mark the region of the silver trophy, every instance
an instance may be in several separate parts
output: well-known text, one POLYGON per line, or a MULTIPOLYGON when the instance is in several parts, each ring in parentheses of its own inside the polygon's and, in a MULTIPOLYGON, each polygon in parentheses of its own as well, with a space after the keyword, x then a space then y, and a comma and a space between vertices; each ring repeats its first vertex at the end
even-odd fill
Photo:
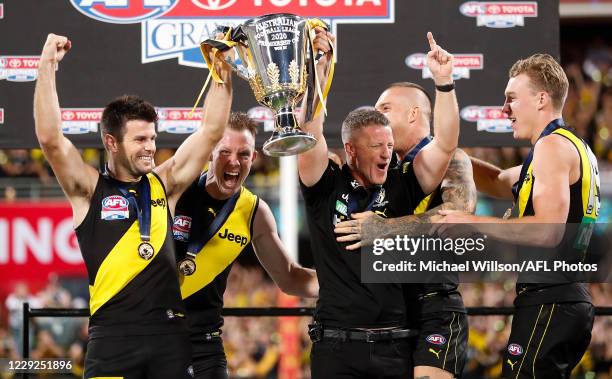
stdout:
MULTIPOLYGON (((316 140, 312 135, 301 130, 295 114, 296 107, 313 81, 314 71, 308 33, 311 27, 310 20, 291 14, 270 14, 248 20, 243 24, 230 31, 230 45, 223 47, 223 41, 207 40, 201 43, 202 50, 212 47, 222 50, 234 47, 239 58, 235 60, 227 58, 226 62, 231 65, 238 75, 248 81, 258 103, 271 109, 275 115, 275 125, 273 134, 263 145, 263 152, 271 156, 285 156, 298 154, 311 148, 316 144, 316 140)), ((312 114, 312 103, 309 103, 305 112, 312 114)), ((314 97, 310 94, 309 90, 309 100, 314 97)))

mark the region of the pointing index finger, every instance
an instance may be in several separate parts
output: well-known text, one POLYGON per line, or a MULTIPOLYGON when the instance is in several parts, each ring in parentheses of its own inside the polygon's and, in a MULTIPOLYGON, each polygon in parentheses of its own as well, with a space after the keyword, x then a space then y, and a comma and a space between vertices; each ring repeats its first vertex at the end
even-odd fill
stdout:
POLYGON ((432 33, 431 32, 427 32, 427 37, 430 47, 431 50, 435 50, 434 49, 437 45, 432 33))

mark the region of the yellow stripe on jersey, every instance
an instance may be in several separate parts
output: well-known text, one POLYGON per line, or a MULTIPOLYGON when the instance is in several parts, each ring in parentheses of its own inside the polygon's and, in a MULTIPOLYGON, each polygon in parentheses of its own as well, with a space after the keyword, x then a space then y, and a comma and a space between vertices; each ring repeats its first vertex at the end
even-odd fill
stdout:
POLYGON ((568 130, 563 129, 559 129, 554 132, 563 136, 570 140, 576 147, 580 155, 581 161, 581 177, 582 181, 581 186, 582 190, 583 210, 583 217, 593 219, 597 219, 599 211, 599 190, 600 186, 598 172, 597 161, 590 149, 587 149, 583 141, 568 130))
POLYGON ((231 264, 251 240, 251 225, 258 198, 245 188, 241 188, 241 192, 234 209, 217 233, 211 238, 197 255, 195 259, 196 263, 196 271, 190 276, 179 275, 179 279, 182 298, 184 299, 199 291, 211 282, 231 264), (228 238, 230 232, 234 237, 228 238))
MULTIPOLYGON (((168 218, 167 207, 151 207, 151 238, 149 242, 155 250, 154 256, 148 260, 141 258, 138 253, 138 247, 141 242, 138 220, 136 220, 117 243, 101 264, 96 275, 93 286, 90 286, 90 314, 92 315, 124 288, 154 260, 161 249, 166 238, 168 225, 168 218)), ((151 199, 163 199, 167 202, 162 184, 154 174, 150 173, 146 177, 149 181, 151 189, 151 199)))
MULTIPOLYGON (((580 156, 581 164, 581 173, 580 177, 581 183, 581 200, 583 221, 590 222, 597 220, 600 207, 600 200, 599 196, 600 182, 598 171, 597 161, 594 155, 585 143, 578 137, 569 130, 560 128, 552 132, 567 138, 575 146, 580 156)), ((531 199, 534 180, 532 171, 533 167, 532 162, 529 167, 518 196, 519 213, 519 217, 523 217, 527 206, 531 199)))
POLYGON ((519 192, 518 199, 519 213, 519 217, 523 217, 528 203, 531 198, 532 189, 533 185, 533 176, 532 171, 533 167, 531 163, 530 163, 525 177, 519 192))
POLYGON ((436 195, 438 190, 436 188, 436 190, 423 199, 414 210, 413 212, 415 215, 425 213, 429 208, 433 200, 433 199, 436 195))

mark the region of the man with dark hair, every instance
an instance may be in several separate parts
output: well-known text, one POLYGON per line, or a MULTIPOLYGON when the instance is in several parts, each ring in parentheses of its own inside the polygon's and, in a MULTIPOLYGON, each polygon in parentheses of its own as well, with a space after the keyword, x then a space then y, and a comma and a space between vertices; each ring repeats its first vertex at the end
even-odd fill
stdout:
MULTIPOLYGON (((593 227, 600 210, 600 185, 597 162, 588 145, 563 123, 562 110, 567 94, 568 80, 560 65, 549 54, 535 54, 514 64, 510 70, 505 95, 506 99, 502 110, 511 121, 514 139, 530 141, 533 147, 523 165, 504 170, 482 161, 473 159, 474 176, 478 189, 492 196, 514 200, 518 208, 518 218, 508 219, 510 212, 503 219, 469 215, 459 211, 440 211, 445 216, 440 223, 470 223, 476 231, 505 242, 537 246, 539 253, 546 253, 541 259, 550 259, 553 253, 562 254, 561 259, 571 262, 576 256, 584 261, 593 227), (565 224, 573 224, 577 229, 565 224)), ((578 282, 576 277, 566 278, 539 271, 526 280, 520 273, 516 286, 515 313, 503 364, 503 377, 508 378, 568 378, 589 345, 594 314, 594 309, 586 284, 578 282)), ((452 232, 450 225, 440 224, 439 230, 443 233, 452 232)))
MULTIPOLYGON (((320 285, 320 292, 311 333, 313 342, 312 357, 312 378, 403 378, 413 376, 411 338, 418 332, 406 328, 407 318, 402 285, 395 283, 362 283, 361 278, 361 259, 359 254, 345 251, 347 244, 354 240, 352 236, 335 238, 334 226, 356 213, 370 210, 385 217, 408 216, 424 197, 440 184, 458 141, 458 120, 444 115, 458 111, 454 93, 439 91, 440 105, 435 117, 443 119, 436 126, 436 142, 431 144, 423 152, 427 159, 418 158, 411 164, 390 168, 394 145, 393 131, 386 116, 375 110, 361 109, 349 113, 342 125, 342 137, 348 163, 341 168, 327 158, 327 146, 322 131, 322 117, 317 118, 304 127, 318 139, 315 147, 298 156, 298 169, 305 203, 313 253, 320 285)), ((431 51, 428 55, 428 66, 434 75, 436 83, 443 86, 444 74, 452 69, 452 56, 435 44, 432 35, 428 34, 431 51)))
MULTIPOLYGON (((466 361, 468 324, 465 307, 458 289, 459 278, 450 273, 423 284, 404 284, 406 304, 411 324, 420 329, 413 354, 415 378, 452 378, 461 374, 466 361), (443 335, 443 344, 439 339, 431 341, 433 335, 443 335)), ((413 215, 397 218, 384 218, 372 212, 354 214, 352 219, 336 224, 336 232, 341 235, 349 233, 338 240, 354 242, 346 250, 356 250, 363 246, 372 245, 374 238, 392 238, 397 235, 417 236, 427 234, 432 220, 441 218, 437 211, 444 209, 455 209, 474 212, 477 197, 469 157, 461 150, 457 148, 441 184, 416 207, 413 215)), ((380 96, 375 107, 389 119, 394 139, 394 151, 399 155, 399 165, 411 164, 433 140, 430 134, 432 113, 431 97, 421 85, 408 82, 398 82, 390 85, 380 96)), ((459 119, 458 108, 450 108, 444 115, 450 119, 459 119)), ((439 78, 450 83, 452 78, 439 78)))
POLYGON ((231 100, 231 72, 224 62, 218 62, 225 84, 214 83, 208 93, 206 107, 216 112, 205 111, 201 128, 186 139, 171 159, 156 167, 153 158, 156 150, 155 111, 150 104, 134 96, 123 96, 105 107, 101 128, 102 140, 109 158, 103 174, 86 164, 71 141, 62 134, 60 111, 55 79, 56 66, 72 46, 66 37, 49 34, 42 51, 34 100, 36 134, 41 147, 72 207, 76 234, 88 272, 90 288, 90 327, 84 377, 164 378, 189 378, 190 349, 176 269, 170 221, 176 203, 183 192, 199 174, 215 144, 223 135, 231 100))
POLYGON ((173 228, 173 233, 179 264, 181 291, 187 310, 192 352, 192 361, 195 377, 199 379, 228 379, 227 363, 221 337, 223 298, 229 274, 233 263, 244 250, 252 246, 259 260, 270 276, 285 293, 305 297, 316 297, 318 293, 318 282, 314 270, 303 268, 287 256, 286 250, 278 236, 276 222, 268 204, 242 186, 257 155, 255 148, 256 125, 245 113, 231 113, 223 137, 213 150, 208 170, 201 175, 182 196, 177 205, 173 228))

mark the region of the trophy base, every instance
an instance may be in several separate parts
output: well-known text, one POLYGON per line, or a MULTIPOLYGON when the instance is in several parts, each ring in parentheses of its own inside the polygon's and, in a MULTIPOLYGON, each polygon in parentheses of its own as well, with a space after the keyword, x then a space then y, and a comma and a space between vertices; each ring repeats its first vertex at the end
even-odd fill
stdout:
POLYGON ((289 127, 287 132, 282 131, 279 133, 275 131, 271 138, 264 143, 263 147, 263 151, 267 156, 278 157, 295 155, 306 151, 314 147, 317 141, 311 134, 298 130, 290 128, 289 127))

